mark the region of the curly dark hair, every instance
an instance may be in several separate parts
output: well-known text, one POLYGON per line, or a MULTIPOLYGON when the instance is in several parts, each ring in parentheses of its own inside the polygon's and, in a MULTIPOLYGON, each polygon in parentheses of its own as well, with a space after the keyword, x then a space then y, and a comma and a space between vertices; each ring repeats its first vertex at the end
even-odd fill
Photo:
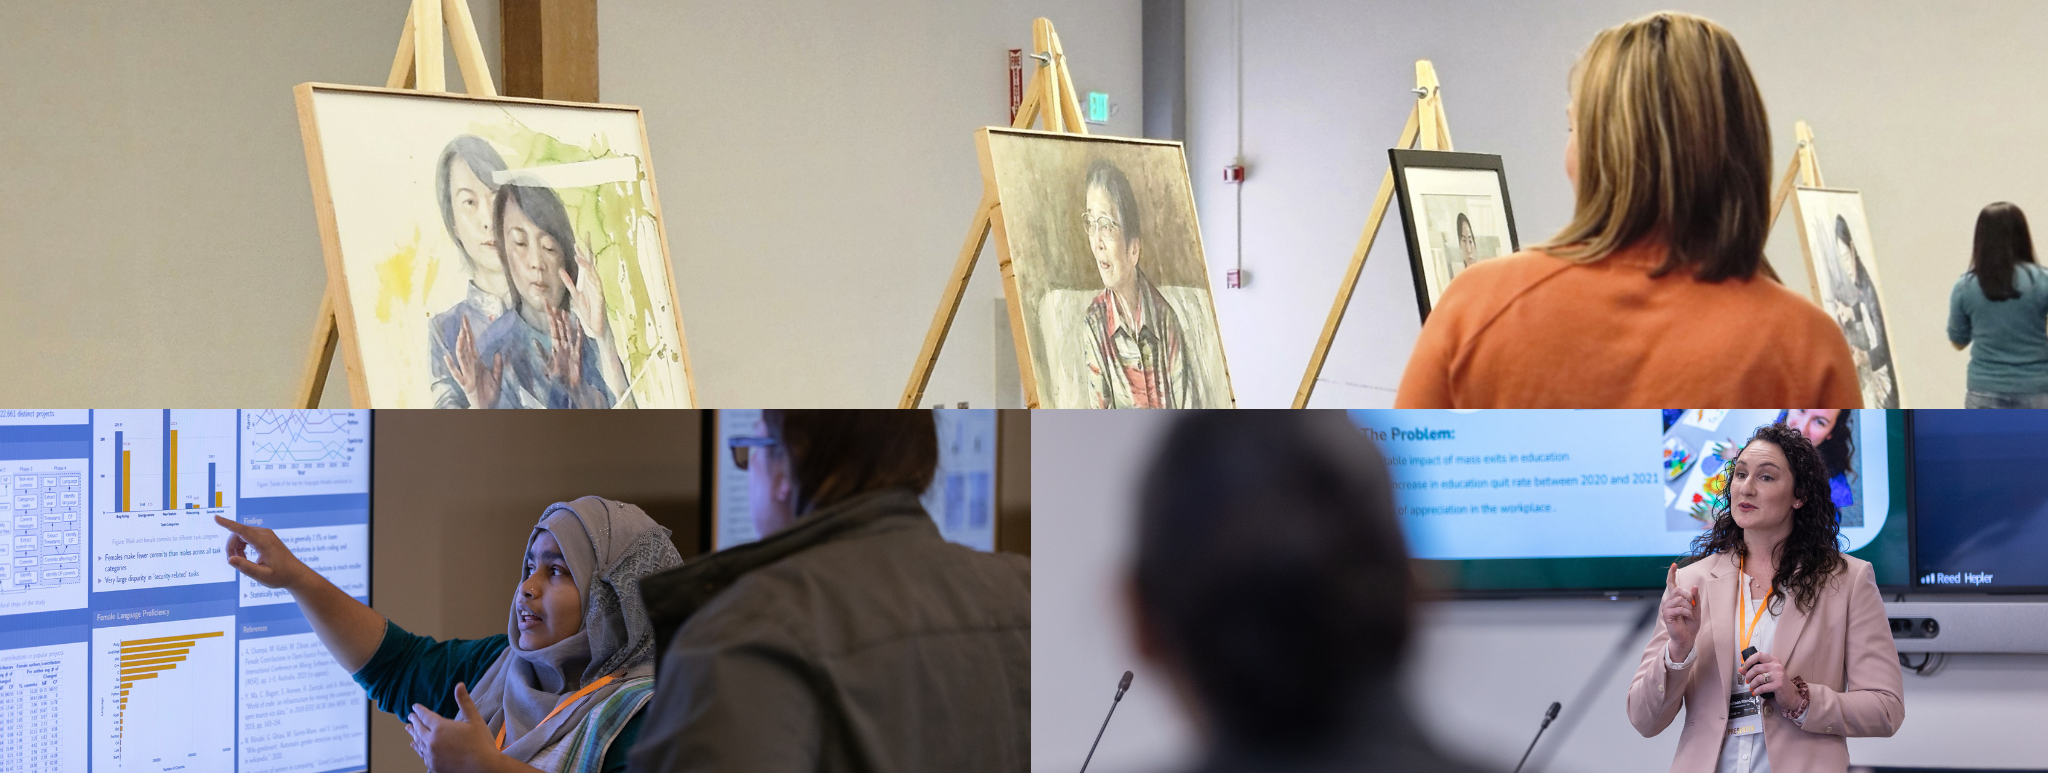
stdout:
MULTIPOLYGON (((1777 446, 1786 457, 1793 480, 1794 499, 1801 504, 1792 511, 1792 531, 1780 545, 1774 563, 1773 590, 1768 602, 1779 611, 1788 593, 1802 612, 1811 612, 1828 580, 1847 566, 1839 548, 1839 524, 1828 481, 1828 470, 1819 451, 1797 430, 1775 422, 1758 428, 1743 448, 1760 440, 1777 446)), ((1731 495, 1723 498, 1712 526, 1693 541, 1688 563, 1722 552, 1741 558, 1748 554, 1742 528, 1733 520, 1731 495)))

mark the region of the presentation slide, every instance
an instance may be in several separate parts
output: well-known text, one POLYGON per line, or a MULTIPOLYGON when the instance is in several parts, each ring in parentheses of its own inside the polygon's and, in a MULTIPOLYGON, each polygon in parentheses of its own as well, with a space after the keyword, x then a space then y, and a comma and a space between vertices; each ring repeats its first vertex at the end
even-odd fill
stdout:
POLYGON ((213 516, 236 518, 231 478, 235 465, 235 411, 194 410, 106 410, 94 412, 93 454, 95 515, 92 544, 92 590, 96 592, 229 582, 237 575, 225 562, 224 544, 213 516))
POLYGON ((88 462, 85 458, 57 460, 0 460, 0 521, 5 523, 8 548, 0 554, 0 615, 84 608, 87 604, 85 540, 90 521, 86 517, 84 480, 88 462))
POLYGON ((1716 410, 1444 411, 1353 410, 1354 423, 1381 447, 1391 468, 1399 515, 1416 558, 1450 560, 1665 556, 1684 554, 1726 501, 1728 463, 1757 427, 1777 421, 1792 424, 1814 440, 1830 466, 1830 482, 1848 552, 1860 549, 1878 536, 1890 511, 1888 436, 1882 411, 1716 410))
POLYGON ((239 656, 241 664, 239 746, 239 773, 283 773, 300 770, 328 770, 360 768, 368 764, 364 742, 364 693, 310 631, 277 635, 271 629, 301 628, 305 626, 244 624, 239 656))
POLYGON ((1915 585, 1921 589, 1990 592, 2013 590, 2048 592, 2048 490, 2039 477, 2048 466, 2048 411, 1915 411, 1912 428, 1915 478, 1915 585))
POLYGON ((86 769, 87 702, 86 643, 78 642, 0 650, 0 772, 85 773, 86 769))
POLYGON ((241 412, 242 496, 246 498, 335 494, 368 490, 370 469, 367 458, 369 439, 369 422, 357 412, 336 410, 259 410, 241 412))
MULTIPOLYGON (((234 617, 230 615, 101 627, 93 630, 93 770, 102 773, 113 771, 226 771, 234 765, 234 723, 218 720, 234 716, 234 617)), ((105 615, 117 620, 146 620, 176 617, 177 609, 151 607, 105 615)))
MULTIPOLYGON (((946 540, 984 551, 994 551, 996 502, 995 495, 998 413, 993 409, 942 409, 933 411, 939 442, 940 460, 933 483, 920 498, 946 540)), ((713 490, 713 549, 718 550, 759 540, 749 508, 749 473, 735 466, 727 443, 733 437, 764 436, 759 409, 727 409, 714 412, 714 480, 707 483, 713 490)))
POLYGON ((0 527, 7 529, 0 551, 0 773, 202 772, 240 773, 347 773, 367 769, 369 701, 318 642, 292 597, 245 581, 225 561, 229 534, 212 520, 218 516, 273 529, 307 564, 365 603, 370 594, 370 417, 367 411, 106 410, 74 411, 0 410, 0 527))

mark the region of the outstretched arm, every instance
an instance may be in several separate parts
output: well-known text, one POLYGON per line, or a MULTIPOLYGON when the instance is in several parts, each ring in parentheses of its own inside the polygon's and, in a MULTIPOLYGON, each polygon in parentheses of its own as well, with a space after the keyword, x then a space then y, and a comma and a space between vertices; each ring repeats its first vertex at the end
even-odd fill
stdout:
POLYGON ((352 597, 299 560, 270 529, 246 525, 215 515, 216 522, 231 533, 228 546, 228 562, 241 573, 265 587, 289 591, 308 619, 319 639, 341 666, 351 674, 361 670, 374 655, 383 639, 387 622, 383 616, 352 597), (249 548, 255 548, 255 558, 250 557, 249 548))

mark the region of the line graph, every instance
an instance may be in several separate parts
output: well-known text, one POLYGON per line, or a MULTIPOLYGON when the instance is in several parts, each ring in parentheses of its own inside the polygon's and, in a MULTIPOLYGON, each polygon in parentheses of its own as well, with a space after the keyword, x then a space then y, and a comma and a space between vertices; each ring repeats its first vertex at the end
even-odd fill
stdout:
POLYGON ((284 410, 266 409, 241 412, 241 496, 246 497, 288 496, 367 492, 369 471, 367 451, 369 446, 367 412, 342 410, 284 410))

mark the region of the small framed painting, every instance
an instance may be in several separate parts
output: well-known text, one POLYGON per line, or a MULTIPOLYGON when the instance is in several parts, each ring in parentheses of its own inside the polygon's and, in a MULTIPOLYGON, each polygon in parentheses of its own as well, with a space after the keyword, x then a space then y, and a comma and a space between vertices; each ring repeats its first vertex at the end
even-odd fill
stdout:
POLYGON ((1501 156, 1496 155, 1401 149, 1391 149, 1390 154, 1400 212, 1408 240, 1408 249, 1419 311, 1424 320, 1454 277, 1479 261, 1510 254, 1519 249, 1501 156))

